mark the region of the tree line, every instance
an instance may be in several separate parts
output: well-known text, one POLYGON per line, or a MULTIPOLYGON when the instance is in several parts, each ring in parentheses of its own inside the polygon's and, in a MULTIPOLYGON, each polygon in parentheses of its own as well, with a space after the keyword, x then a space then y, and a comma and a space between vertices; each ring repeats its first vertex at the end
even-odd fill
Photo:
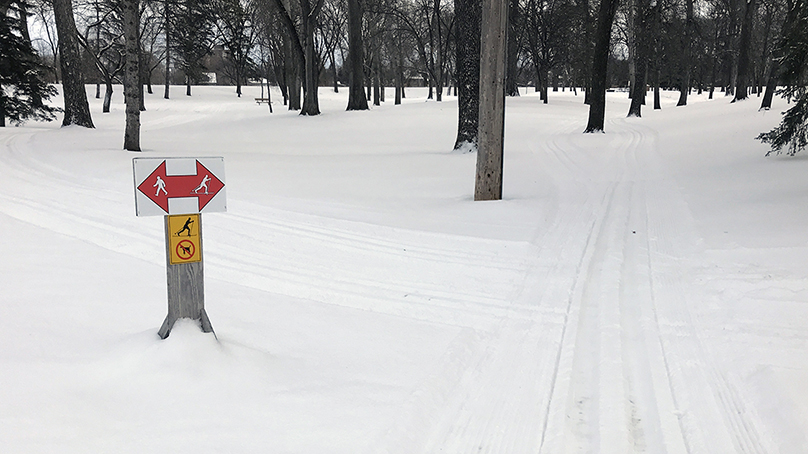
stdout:
MULTIPOLYGON (((83 88, 85 81, 97 83, 96 97, 104 96, 103 112, 108 112, 114 84, 123 82, 129 122, 135 122, 144 105, 144 91, 151 92, 154 78, 164 83, 164 97, 169 99, 171 83, 184 83, 186 96, 215 69, 222 82, 234 85, 237 97, 249 80, 266 79, 280 88, 284 105, 302 115, 319 115, 318 86, 349 87, 348 110, 362 110, 385 101, 384 87, 395 87, 395 104, 406 96, 406 86, 428 86, 428 98, 441 102, 445 92, 457 93, 460 102, 456 149, 475 144, 479 75, 481 0, 0 0, 0 119, 17 123, 30 118, 51 119, 55 111, 44 102, 55 93, 46 82, 62 82, 65 99, 64 123, 93 127, 83 88), (35 40, 28 31, 38 25, 35 40)), ((805 147, 808 110, 805 92, 808 42, 808 0, 507 0, 508 22, 505 95, 518 97, 520 85, 532 87, 547 104, 550 90, 581 90, 590 111, 586 132, 602 131, 606 88, 626 87, 632 100, 628 115, 639 116, 650 88, 654 108, 660 108, 660 89, 679 89, 678 105, 686 106, 690 91, 720 93, 736 102, 756 94, 767 109, 778 86, 784 95, 796 101, 780 128, 760 137, 778 151, 785 146, 793 153, 805 147)))

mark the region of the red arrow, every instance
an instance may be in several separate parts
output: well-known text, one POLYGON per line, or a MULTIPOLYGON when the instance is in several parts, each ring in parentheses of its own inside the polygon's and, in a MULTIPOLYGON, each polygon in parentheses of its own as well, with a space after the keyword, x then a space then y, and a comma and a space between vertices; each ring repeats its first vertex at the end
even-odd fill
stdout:
POLYGON ((198 197, 198 211, 203 209, 214 196, 224 187, 224 183, 220 180, 197 160, 195 175, 182 175, 170 176, 166 175, 166 162, 164 161, 139 185, 137 189, 169 214, 168 198, 176 198, 198 197))

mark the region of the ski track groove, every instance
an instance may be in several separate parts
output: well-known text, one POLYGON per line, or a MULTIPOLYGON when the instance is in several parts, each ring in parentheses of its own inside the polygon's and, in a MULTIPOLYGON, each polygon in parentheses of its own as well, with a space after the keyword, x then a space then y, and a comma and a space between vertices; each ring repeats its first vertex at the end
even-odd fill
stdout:
MULTIPOLYGON (((645 172, 657 173, 657 177, 645 192, 656 197, 655 204, 644 203, 646 213, 648 260, 651 293, 652 313, 661 351, 672 404, 677 414, 680 450, 687 453, 700 452, 735 452, 747 454, 761 454, 776 451, 771 447, 765 447, 757 428, 758 422, 753 420, 737 390, 718 367, 719 363, 705 346, 688 308, 694 296, 685 290, 693 278, 687 275, 688 265, 682 255, 687 248, 697 244, 697 236, 692 230, 687 236, 693 239, 693 244, 672 244, 669 238, 682 239, 682 232, 669 236, 666 231, 673 225, 681 229, 690 216, 686 204, 677 189, 659 176, 660 163, 645 161, 645 172), (718 405, 716 409, 728 430, 723 436, 712 428, 707 434, 704 427, 717 419, 709 415, 711 407, 703 405, 712 396, 718 405), (689 396, 697 390, 706 389, 693 382, 702 382, 711 392, 711 396, 689 396), (658 293, 666 296, 663 301, 655 295, 663 287, 666 291, 658 293), (655 216, 649 216, 649 206, 654 208, 655 216), (699 409, 697 415, 683 408, 699 409), (673 366, 670 357, 676 358, 673 366), (671 302, 671 295, 677 295, 671 302)), ((646 137, 650 135, 643 126, 627 121, 626 126, 638 135, 642 129, 646 137)), ((651 154, 645 158, 649 161, 655 157, 651 154)))

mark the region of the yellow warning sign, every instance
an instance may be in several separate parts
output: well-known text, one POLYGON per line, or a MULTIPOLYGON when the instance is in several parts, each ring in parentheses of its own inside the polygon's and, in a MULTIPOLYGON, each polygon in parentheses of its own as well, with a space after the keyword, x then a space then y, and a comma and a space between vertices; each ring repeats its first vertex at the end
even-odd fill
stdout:
POLYGON ((172 215, 168 216, 169 233, 169 250, 170 264, 174 265, 201 261, 202 254, 199 230, 200 223, 199 214, 189 214, 185 215, 172 215))

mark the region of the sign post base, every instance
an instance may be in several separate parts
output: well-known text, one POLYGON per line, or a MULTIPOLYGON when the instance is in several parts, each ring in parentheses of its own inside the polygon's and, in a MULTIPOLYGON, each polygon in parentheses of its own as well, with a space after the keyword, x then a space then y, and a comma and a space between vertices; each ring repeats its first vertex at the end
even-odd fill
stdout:
MULTIPOLYGON (((183 317, 178 317, 174 314, 169 313, 163 323, 158 333, 159 337, 162 339, 166 339, 169 335, 176 321, 183 317)), ((199 320, 201 331, 207 333, 212 333, 216 336, 206 312, 202 309, 199 320)))
POLYGON ((158 333, 161 339, 167 338, 176 321, 181 318, 186 318, 198 321, 203 332, 214 332, 204 307, 204 273, 202 255, 202 238, 201 215, 196 214, 188 215, 168 215, 164 217, 165 221, 167 284, 168 308, 168 314, 158 333))

